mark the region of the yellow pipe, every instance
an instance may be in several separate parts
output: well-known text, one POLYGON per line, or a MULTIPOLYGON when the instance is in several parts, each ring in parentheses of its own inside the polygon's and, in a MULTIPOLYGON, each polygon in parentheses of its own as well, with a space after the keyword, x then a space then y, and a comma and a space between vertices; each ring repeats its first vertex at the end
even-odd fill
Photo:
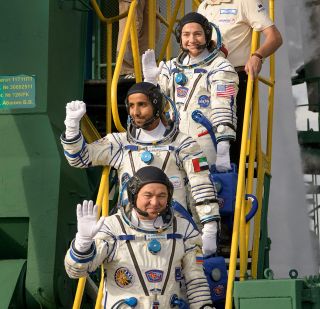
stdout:
POLYGON ((111 113, 111 92, 112 70, 112 23, 107 23, 107 37, 106 42, 107 46, 106 47, 106 80, 106 134, 111 133, 111 127, 112 122, 111 113))
MULTIPOLYGON (((269 95, 268 110, 268 120, 267 141, 267 147, 266 154, 271 166, 272 154, 272 141, 273 125, 273 121, 274 99, 274 87, 270 87, 268 95, 269 95)), ((270 80, 274 81, 275 79, 275 58, 274 54, 270 56, 270 80)), ((274 21, 275 18, 274 13, 274 0, 269 0, 269 14, 270 18, 274 21)), ((267 171, 271 174, 271 170, 267 171)))
POLYGON ((139 49, 136 23, 136 20, 135 15, 132 21, 132 26, 130 27, 131 43, 132 51, 134 66, 136 81, 137 82, 141 82, 142 80, 141 67, 140 58, 140 54, 139 49))
POLYGON ((78 281, 76 293, 72 309, 80 309, 82 299, 85 286, 86 282, 86 277, 80 277, 78 281))
MULTIPOLYGON (((247 203, 243 197, 241 197, 241 204, 239 233, 239 245, 240 265, 240 279, 241 281, 245 279, 246 264, 247 260, 246 251, 247 250, 246 243, 246 232, 245 234, 246 228, 246 224, 245 220, 246 212, 246 203, 247 203)), ((244 186, 244 188, 242 196, 245 196, 246 186, 244 186)))
POLYGON ((117 87, 121 68, 124 56, 125 51, 129 36, 130 29, 133 19, 135 16, 134 12, 135 12, 136 7, 137 3, 137 0, 133 0, 130 6, 126 25, 124 30, 123 39, 121 43, 120 48, 118 55, 118 57, 114 71, 113 77, 111 85, 111 102, 113 119, 116 127, 119 132, 124 132, 125 130, 122 125, 120 121, 119 116, 117 102, 117 87))
MULTIPOLYGON (((95 309, 101 309, 102 305, 104 282, 104 269, 102 264, 101 267, 101 277, 100 281, 99 288, 95 305, 95 309)), ((102 216, 108 216, 109 212, 109 198, 108 194, 104 194, 103 196, 102 207, 102 216)), ((108 167, 108 171, 107 176, 105 180, 106 184, 106 188, 109 188, 109 174, 110 170, 108 167)))
POLYGON ((182 0, 177 0, 175 4, 174 10, 169 23, 169 26, 166 33, 162 48, 161 49, 159 56, 159 60, 157 61, 161 61, 164 57, 166 50, 166 48, 170 39, 171 34, 173 27, 174 24, 177 17, 182 0))
MULTIPOLYGON (((244 280, 247 269, 248 248, 247 243, 247 232, 248 228, 245 219, 248 202, 244 202, 242 208, 240 216, 240 232, 239 236, 240 240, 240 250, 239 248, 240 254, 240 280, 244 280)), ((259 33, 254 31, 252 37, 251 49, 251 53, 257 49, 259 40, 259 33)), ((255 146, 255 141, 253 136, 251 136, 250 141, 250 148, 245 148, 250 151, 255 146)), ((252 180, 250 180, 248 173, 247 179, 249 187, 247 192, 251 194, 252 186, 252 180)), ((250 119, 245 118, 247 123, 250 124, 250 119)), ((251 162, 251 173, 253 167, 253 162, 251 162)), ((253 101, 251 104, 256 104, 258 103, 253 101)), ((251 160, 255 160, 254 159, 251 154, 251 160)), ((250 177, 254 177, 252 172, 250 177)), ((257 85, 257 80, 255 80, 255 84, 257 85)), ((254 95, 251 99, 255 99, 254 95)), ((253 85, 254 89, 257 86, 253 85)), ((250 152, 249 153, 249 159, 250 157, 250 152)), ((251 122, 252 124, 252 119, 251 122)))
MULTIPOLYGON (((273 121, 274 101, 274 87, 270 87, 269 89, 268 96, 268 120, 267 141, 267 147, 266 154, 270 163, 271 163, 272 157, 272 143, 273 125, 273 121)), ((274 61, 275 56, 271 54, 270 59, 270 74, 272 79, 274 79, 275 71, 275 59, 274 61)), ((267 171, 271 174, 271 170, 267 171)))
POLYGON ((181 18, 185 15, 185 2, 184 0, 181 4, 180 10, 180 14, 181 18))
MULTIPOLYGON (((108 191, 110 190, 105 190, 105 193, 108 193, 103 195, 102 208, 102 216, 106 216, 105 217, 109 215, 109 196, 108 191)), ((109 181, 110 167, 108 166, 105 168, 107 169, 105 181, 105 185, 104 183, 105 188, 109 188, 109 181)))
POLYGON ((273 80, 269 80, 259 75, 258 78, 259 81, 265 84, 270 87, 273 87, 275 83, 275 81, 273 80))
MULTIPOLYGON (((254 166, 256 153, 256 138, 257 134, 258 108, 259 103, 258 99, 259 97, 258 84, 254 82, 253 106, 252 111, 251 129, 250 136, 248 169, 247 176, 247 182, 246 193, 250 194, 254 193, 253 192, 254 166)), ((243 280, 247 271, 248 263, 248 253, 250 230, 250 222, 246 223, 245 217, 249 210, 251 203, 248 201, 246 201, 243 208, 242 208, 240 228, 240 249, 241 247, 240 256, 240 276, 241 280, 243 280)))
MULTIPOLYGON (((168 45, 166 51, 166 59, 171 59, 172 51, 172 42, 171 35, 168 42, 168 45)), ((167 0, 167 5, 166 16, 167 20, 170 20, 171 18, 171 2, 172 2, 171 0, 167 0)))
POLYGON ((249 127, 249 122, 251 106, 251 101, 253 86, 253 81, 250 76, 248 78, 245 104, 244 119, 243 126, 241 143, 240 160, 238 178, 236 198, 235 212, 234 217, 234 223, 232 235, 232 239, 230 256, 230 260, 228 278, 227 290, 226 299, 226 309, 232 309, 232 301, 233 283, 235 276, 237 257, 239 234, 240 219, 241 207, 241 203, 243 199, 244 190, 245 182, 245 172, 247 140, 248 133, 249 127))
POLYGON ((128 12, 125 12, 119 15, 112 17, 108 18, 103 15, 96 1, 97 0, 90 0, 91 3, 98 17, 101 22, 109 23, 113 23, 116 22, 125 17, 128 15, 128 12))
POLYGON ((96 204, 98 205, 98 211, 99 217, 102 212, 103 214, 103 206, 102 208, 104 196, 105 190, 106 192, 109 191, 104 189, 108 188, 109 182, 109 173, 110 169, 109 166, 105 166, 103 169, 100 182, 99 187, 96 204))
MULTIPOLYGON (((166 20, 161 14, 157 12, 157 17, 160 21, 162 23, 167 27, 169 27, 169 24, 166 20)), ((174 34, 173 30, 172 33, 174 34)), ((169 1, 171 0, 167 0, 169 1)))
POLYGON ((100 20, 100 21, 105 22, 107 22, 107 18, 103 15, 96 1, 97 0, 92 0, 90 1, 97 15, 100 20))
POLYGON ((148 45, 150 49, 155 49, 155 42, 156 24, 156 0, 149 0, 147 1, 148 5, 148 45))
MULTIPOLYGON (((98 208, 98 213, 100 214, 102 208, 102 216, 108 216, 109 210, 109 199, 108 190, 104 190, 105 188, 109 188, 109 174, 110 170, 109 166, 105 166, 103 169, 101 180, 98 193, 97 202, 99 209, 98 208)), ((102 300, 103 296, 104 278, 103 270, 103 266, 101 266, 101 278, 97 297, 95 307, 95 309, 100 309, 101 307, 102 300)))
POLYGON ((192 9, 193 11, 197 11, 197 9, 199 6, 201 2, 200 0, 193 0, 192 3, 192 9))
MULTIPOLYGON (((267 143, 266 157, 260 151, 258 154, 258 173, 257 194, 258 202, 262 207, 263 193, 263 188, 265 172, 266 169, 270 175, 271 173, 271 166, 272 144, 273 115, 274 101, 275 68, 275 56, 271 54, 270 58, 270 82, 268 83, 264 82, 269 86, 268 101, 267 143)), ((254 236, 253 242, 252 263, 252 277, 257 278, 258 257, 259 253, 259 247, 261 224, 261 207, 259 207, 258 211, 255 217, 254 236)), ((274 21, 274 0, 269 0, 269 13, 270 19, 274 21)), ((258 135, 258 146, 261 150, 261 137, 260 128, 259 126, 258 135)))
POLYGON ((264 171, 263 158, 263 154, 261 150, 261 137, 259 104, 258 107, 258 117, 257 140, 257 150, 258 148, 257 157, 257 176, 256 195, 258 202, 258 210, 254 218, 254 222, 253 245, 252 253, 251 268, 251 275, 253 279, 257 279, 258 260, 259 250, 260 234, 261 226, 262 204, 262 200, 264 180, 264 171))

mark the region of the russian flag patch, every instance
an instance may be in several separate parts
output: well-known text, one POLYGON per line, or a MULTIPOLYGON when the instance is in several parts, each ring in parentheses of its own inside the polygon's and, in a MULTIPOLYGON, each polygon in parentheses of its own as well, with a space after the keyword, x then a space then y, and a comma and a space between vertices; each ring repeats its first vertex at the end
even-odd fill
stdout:
POLYGON ((208 170, 209 168, 209 167, 206 157, 202 157, 200 158, 192 159, 192 163, 194 168, 194 172, 199 172, 204 170, 208 170))
POLYGON ((196 264, 203 264, 204 261, 203 256, 196 256, 196 264))

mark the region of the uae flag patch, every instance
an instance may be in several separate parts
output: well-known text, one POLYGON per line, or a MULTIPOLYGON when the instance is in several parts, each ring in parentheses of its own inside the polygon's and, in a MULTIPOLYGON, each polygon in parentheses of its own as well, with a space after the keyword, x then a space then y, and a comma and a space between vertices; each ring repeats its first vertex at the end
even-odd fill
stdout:
POLYGON ((201 157, 201 158, 192 159, 193 166, 194 168, 194 172, 199 172, 204 170, 208 170, 209 168, 207 160, 205 157, 201 157))

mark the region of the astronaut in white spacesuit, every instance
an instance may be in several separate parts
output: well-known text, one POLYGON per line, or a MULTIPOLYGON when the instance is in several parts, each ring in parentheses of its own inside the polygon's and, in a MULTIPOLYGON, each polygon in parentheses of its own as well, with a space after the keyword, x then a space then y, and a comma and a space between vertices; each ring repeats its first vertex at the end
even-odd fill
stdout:
POLYGON ((126 100, 127 110, 130 117, 130 122, 126 133, 112 133, 94 143, 87 144, 79 130, 79 122, 85 112, 85 103, 78 101, 69 102, 66 107, 66 132, 61 136, 61 140, 66 158, 71 166, 82 168, 101 165, 108 165, 117 169, 121 187, 139 168, 149 165, 156 166, 162 169, 168 176, 174 187, 174 199, 188 210, 188 187, 190 183, 191 199, 190 208, 194 206, 201 222, 204 226, 202 230, 203 251, 206 256, 216 252, 216 237, 220 218, 215 187, 211 183, 208 174, 208 163, 198 144, 190 137, 179 132, 177 119, 166 125, 163 119, 163 112, 167 101, 157 86, 150 83, 143 82, 134 85, 129 89, 126 100))
POLYGON ((144 80, 151 83, 159 84, 164 93, 172 98, 176 104, 181 118, 180 123, 180 131, 192 137, 197 141, 204 152, 210 165, 215 163, 218 171, 223 172, 231 169, 229 152, 230 142, 236 139, 235 129, 237 124, 236 111, 236 97, 238 90, 238 75, 221 50, 222 45, 219 30, 215 25, 209 23, 204 16, 194 11, 184 16, 177 25, 175 32, 176 38, 183 52, 178 57, 166 62, 161 62, 157 67, 154 50, 147 50, 142 57, 144 80), (194 121, 191 114, 196 110, 201 112, 211 124, 214 132, 217 144, 217 151, 215 151, 208 130, 201 124, 194 121), (217 43, 211 40, 213 27, 217 33, 217 43))
POLYGON ((107 217, 101 217, 97 223, 97 206, 93 206, 93 201, 85 201, 77 206, 77 233, 65 257, 65 268, 68 275, 72 278, 84 277, 96 270, 102 263, 106 272, 105 287, 108 293, 104 293, 103 308, 119 308, 154 309, 180 308, 179 303, 185 305, 186 301, 182 299, 183 295, 180 286, 180 282, 184 276, 186 288, 187 301, 191 309, 208 308, 213 308, 208 283, 203 270, 203 257, 201 251, 201 238, 199 233, 189 221, 174 215, 171 206, 173 191, 173 186, 166 175, 161 169, 151 166, 147 166, 138 170, 128 182, 127 187, 129 203, 121 208, 117 214, 107 217))

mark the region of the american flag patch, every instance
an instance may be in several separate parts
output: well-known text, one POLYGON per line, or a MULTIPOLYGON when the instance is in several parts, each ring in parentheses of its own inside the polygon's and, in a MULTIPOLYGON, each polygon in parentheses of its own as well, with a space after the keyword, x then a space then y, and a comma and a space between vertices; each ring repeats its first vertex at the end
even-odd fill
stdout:
POLYGON ((218 97, 228 97, 235 96, 235 89, 233 85, 217 85, 217 89, 216 93, 218 97))
POLYGON ((204 261, 203 256, 196 256, 196 263, 199 264, 203 264, 204 261))

